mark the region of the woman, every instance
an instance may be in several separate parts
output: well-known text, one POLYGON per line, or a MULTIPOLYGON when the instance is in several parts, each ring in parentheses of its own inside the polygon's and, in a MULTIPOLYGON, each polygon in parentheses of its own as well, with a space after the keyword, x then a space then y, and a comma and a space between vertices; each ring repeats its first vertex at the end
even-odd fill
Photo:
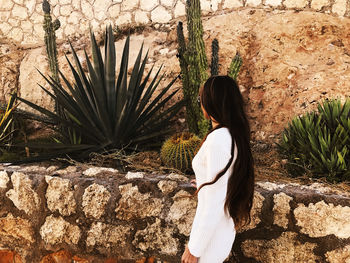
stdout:
POLYGON ((204 117, 211 120, 213 129, 207 135, 201 147, 193 160, 192 164, 196 179, 196 183, 199 187, 195 194, 198 194, 198 204, 191 231, 190 238, 181 259, 181 263, 222 263, 231 251, 235 236, 235 227, 240 227, 250 221, 250 212, 252 205, 254 186, 254 176, 253 159, 250 148, 250 127, 244 109, 243 99, 237 84, 233 79, 227 76, 213 76, 208 79, 200 91, 200 101, 204 117))

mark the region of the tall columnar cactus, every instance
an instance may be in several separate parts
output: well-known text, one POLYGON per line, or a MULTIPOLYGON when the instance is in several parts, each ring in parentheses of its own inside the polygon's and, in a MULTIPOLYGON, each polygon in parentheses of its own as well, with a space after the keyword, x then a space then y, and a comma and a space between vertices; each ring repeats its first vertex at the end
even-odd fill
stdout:
MULTIPOLYGON (((186 43, 183 31, 183 25, 180 21, 177 27, 178 47, 178 56, 180 63, 182 83, 183 85, 183 93, 186 103, 186 119, 190 132, 194 133, 200 136, 205 135, 210 127, 210 123, 206 120, 204 118, 199 105, 197 101, 199 89, 204 83, 208 77, 208 65, 203 38, 203 28, 201 20, 201 15, 200 0, 186 0, 186 15, 188 30, 188 43, 186 43)), ((211 75, 218 75, 219 71, 219 56, 218 58, 219 45, 218 40, 214 39, 212 43, 211 75)), ((242 62, 241 58, 238 53, 231 63, 230 69, 228 71, 228 75, 236 79, 242 62)))
POLYGON ((191 163, 201 144, 201 140, 194 134, 186 132, 176 134, 164 142, 164 143, 161 149, 161 159, 164 164, 168 167, 174 168, 179 170, 183 172, 190 172, 192 167, 191 163))
POLYGON ((219 71, 219 56, 218 58, 219 45, 218 40, 215 38, 212 42, 212 50, 211 67, 211 76, 218 75, 219 71))
POLYGON ((232 60, 230 66, 228 70, 227 75, 234 79, 236 79, 240 70, 241 66, 243 62, 243 61, 239 53, 237 52, 235 56, 232 60))
POLYGON ((178 49, 183 87, 183 92, 186 103, 186 119, 190 131, 201 136, 207 132, 210 124, 203 116, 201 109, 197 102, 198 92, 200 87, 208 77, 207 71, 208 67, 207 59, 205 51, 205 47, 203 39, 203 28, 201 20, 200 0, 187 0, 186 5, 186 14, 188 25, 188 41, 187 46, 184 37, 182 23, 179 23, 177 29, 178 41, 179 45, 178 49))
MULTIPOLYGON (((45 33, 45 40, 46 50, 48 58, 49 66, 52 76, 52 77, 58 84, 60 83, 59 76, 58 64, 57 53, 56 38, 55 31, 60 27, 60 23, 58 19, 56 19, 53 23, 50 13, 51 10, 50 5, 47 0, 44 0, 42 6, 44 13, 44 22, 43 26, 45 33)), ((59 110, 57 103, 55 106, 55 111, 60 114, 60 108, 59 110)))

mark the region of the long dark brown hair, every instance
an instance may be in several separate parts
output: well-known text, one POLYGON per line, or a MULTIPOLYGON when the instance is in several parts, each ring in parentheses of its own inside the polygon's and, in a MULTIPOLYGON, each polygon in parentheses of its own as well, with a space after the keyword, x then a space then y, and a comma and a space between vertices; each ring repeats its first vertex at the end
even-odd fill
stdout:
POLYGON ((252 207, 254 188, 254 165, 250 145, 250 128, 244 108, 244 101, 241 93, 235 80, 227 76, 212 76, 206 82, 200 92, 200 100, 203 107, 209 116, 220 124, 210 131, 207 135, 219 128, 226 127, 229 131, 232 137, 231 158, 223 170, 219 172, 213 180, 200 185, 195 194, 199 192, 202 187, 213 184, 218 181, 219 178, 224 175, 231 165, 235 154, 237 155, 234 165, 232 174, 229 175, 225 205, 225 209, 233 219, 235 223, 238 227, 250 222, 250 211, 252 207), (234 143, 236 143, 238 152, 234 153, 234 143))

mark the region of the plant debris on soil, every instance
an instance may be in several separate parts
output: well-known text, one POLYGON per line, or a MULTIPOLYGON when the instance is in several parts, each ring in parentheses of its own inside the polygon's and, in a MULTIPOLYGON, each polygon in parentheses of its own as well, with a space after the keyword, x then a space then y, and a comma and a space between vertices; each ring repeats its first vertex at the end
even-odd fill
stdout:
MULTIPOLYGON (((149 173, 153 173, 158 172, 164 174, 174 172, 180 174, 185 175, 191 179, 195 178, 193 173, 185 174, 178 170, 166 167, 163 165, 158 151, 146 151, 125 155, 123 151, 110 151, 105 153, 97 153, 91 154, 89 161, 84 162, 80 162, 70 159, 61 159, 51 162, 44 162, 40 165, 48 166, 53 164, 61 167, 59 168, 61 169, 69 165, 88 166, 93 166, 108 167, 118 169, 120 172, 125 173, 129 171, 139 171, 149 173)), ((282 182, 289 183, 296 183, 304 185, 310 185, 314 183, 320 183, 344 191, 350 192, 350 182, 345 182, 334 184, 330 183, 324 178, 317 178, 306 175, 295 177, 291 177, 284 166, 285 162, 282 160, 277 151, 277 147, 273 144, 268 144, 261 142, 256 142, 251 146, 255 164, 255 171, 256 181, 282 182)))

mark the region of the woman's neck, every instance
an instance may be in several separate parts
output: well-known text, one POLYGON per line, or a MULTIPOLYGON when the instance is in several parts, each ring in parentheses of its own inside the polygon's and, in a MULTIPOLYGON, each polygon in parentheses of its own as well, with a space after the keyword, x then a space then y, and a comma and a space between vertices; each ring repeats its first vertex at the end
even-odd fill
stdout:
POLYGON ((218 125, 219 127, 219 123, 212 119, 211 121, 212 123, 212 128, 215 129, 218 125))

